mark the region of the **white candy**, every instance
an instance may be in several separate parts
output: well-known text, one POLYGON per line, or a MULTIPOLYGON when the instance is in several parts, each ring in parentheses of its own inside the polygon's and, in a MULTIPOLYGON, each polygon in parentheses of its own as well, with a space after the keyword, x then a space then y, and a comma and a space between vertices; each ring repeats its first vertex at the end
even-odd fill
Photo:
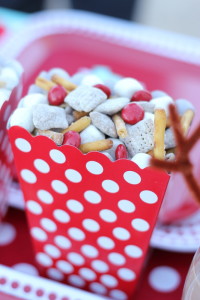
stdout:
POLYGON ((14 111, 9 120, 9 125, 10 127, 15 126, 19 126, 25 128, 27 131, 32 132, 34 129, 32 114, 32 110, 28 108, 24 107, 22 108, 18 108, 14 111))
POLYGON ((39 77, 49 80, 50 80, 50 76, 47 71, 41 71, 38 76, 39 77))
POLYGON ((135 92, 139 90, 143 90, 143 87, 141 83, 137 80, 136 79, 127 77, 128 78, 124 78, 118 81, 117 82, 114 87, 114 93, 122 97, 126 97, 131 98, 135 92))
POLYGON ((49 70, 48 75, 50 79, 52 79, 50 78, 54 75, 57 75, 65 79, 69 80, 70 76, 64 69, 60 68, 51 68, 53 69, 49 70))
POLYGON ((80 84, 82 85, 86 85, 93 86, 97 84, 104 84, 104 82, 97 76, 93 74, 89 74, 85 76, 84 75, 83 79, 82 79, 80 84))
POLYGON ((68 122, 66 118, 66 114, 64 109, 59 107, 46 105, 47 104, 38 104, 33 107, 33 123, 36 128, 43 130, 47 130, 53 128, 63 128, 63 129, 68 127, 68 122))
POLYGON ((97 141, 98 140, 105 139, 105 135, 100 131, 93 125, 90 125, 80 133, 81 141, 82 144, 89 142, 97 141))
POLYGON ((0 81, 5 82, 6 84, 6 88, 11 90, 12 89, 17 85, 19 81, 18 76, 15 71, 15 70, 11 69, 13 68, 7 67, 5 67, 0 70, 0 81))
POLYGON ((190 110, 195 111, 195 109, 193 105, 188 100, 184 99, 177 99, 175 102, 176 107, 178 111, 179 115, 183 115, 187 110, 190 110))
POLYGON ((30 85, 28 90, 28 94, 40 93, 41 94, 47 94, 47 92, 43 89, 34 84, 30 85))
POLYGON ((154 123, 154 114, 147 112, 146 111, 143 119, 144 120, 151 119, 154 123))
POLYGON ((121 97, 119 98, 115 98, 107 100, 101 104, 96 107, 94 111, 100 112, 105 114, 112 115, 120 111, 124 106, 130 102, 130 100, 129 98, 121 97))
POLYGON ((155 90, 151 92, 152 98, 158 98, 167 96, 169 95, 165 92, 161 90, 155 90))
POLYGON ((174 103, 173 99, 169 96, 162 96, 164 97, 155 98, 150 101, 150 103, 153 103, 155 105, 154 110, 159 109, 164 109, 168 117, 169 113, 169 106, 170 104, 174 104, 174 103))
POLYGON ((9 99, 11 92, 12 91, 3 88, 1 89, 0 90, 0 109, 2 107, 3 103, 9 99))
POLYGON ((151 156, 145 153, 137 153, 136 156, 135 154, 131 160, 137 164, 141 169, 143 169, 150 166, 151 164, 150 165, 151 156))
POLYGON ((7 62, 6 60, 5 67, 9 67, 9 68, 13 69, 18 76, 19 78, 23 72, 23 69, 21 65, 18 61, 14 60, 8 60, 7 62))
POLYGON ((29 94, 22 98, 19 103, 18 107, 25 107, 30 108, 38 104, 48 104, 48 101, 47 96, 39 93, 34 93, 36 94, 29 94))

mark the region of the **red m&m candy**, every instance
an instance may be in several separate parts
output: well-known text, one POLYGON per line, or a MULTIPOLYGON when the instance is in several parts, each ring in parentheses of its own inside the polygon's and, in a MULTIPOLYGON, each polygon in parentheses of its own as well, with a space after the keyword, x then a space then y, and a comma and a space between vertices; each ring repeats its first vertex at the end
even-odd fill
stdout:
POLYGON ((79 133, 75 131, 69 131, 65 133, 64 136, 63 145, 70 145, 78 148, 80 146, 81 142, 81 138, 79 133))
POLYGON ((145 90, 138 90, 140 91, 136 91, 133 96, 132 95, 131 101, 150 101, 152 98, 152 96, 150 92, 145 90))
POLYGON ((126 148, 123 144, 119 144, 121 145, 118 145, 115 151, 115 158, 118 159, 128 158, 128 153, 126 148))
POLYGON ((134 103, 129 103, 122 109, 121 114, 122 119, 127 123, 133 125, 140 121, 144 118, 144 111, 142 107, 134 103))
POLYGON ((66 98, 67 93, 64 87, 60 86, 61 85, 58 85, 54 86, 49 90, 48 95, 48 100, 50 105, 54 105, 56 106, 60 105, 64 102, 65 96, 66 98))
POLYGON ((107 98, 109 98, 111 94, 111 92, 110 88, 102 84, 97 84, 93 86, 100 89, 107 95, 107 98))

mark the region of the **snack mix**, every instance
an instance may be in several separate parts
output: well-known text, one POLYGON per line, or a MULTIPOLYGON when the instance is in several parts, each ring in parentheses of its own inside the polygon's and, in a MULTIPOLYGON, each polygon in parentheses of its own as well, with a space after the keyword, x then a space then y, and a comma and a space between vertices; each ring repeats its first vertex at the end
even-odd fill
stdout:
POLYGON ((172 129, 170 128, 169 111, 168 109, 170 104, 174 104, 179 114, 184 134, 187 134, 194 115, 194 108, 191 103, 184 99, 177 99, 175 102, 167 93, 158 90, 148 91, 140 81, 129 77, 124 78, 113 75, 113 80, 105 81, 94 73, 92 69, 88 71, 82 70, 71 76, 64 70, 60 68, 54 68, 47 72, 43 70, 36 79, 34 84, 29 87, 28 94, 20 100, 18 107, 11 116, 8 123, 8 127, 17 126, 23 127, 34 136, 41 135, 46 136, 54 141, 58 146, 65 145, 71 145, 80 149, 83 153, 87 153, 91 151, 99 151, 108 156, 111 160, 124 159, 128 158, 136 162, 137 159, 145 161, 144 166, 149 165, 150 154, 159 159, 172 160, 175 158, 174 149, 176 147, 172 129))

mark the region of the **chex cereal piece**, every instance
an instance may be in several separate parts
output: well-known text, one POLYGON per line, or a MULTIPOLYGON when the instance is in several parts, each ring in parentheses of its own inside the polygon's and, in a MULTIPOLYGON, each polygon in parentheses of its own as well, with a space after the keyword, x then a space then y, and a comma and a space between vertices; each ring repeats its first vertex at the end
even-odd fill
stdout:
POLYGON ((47 130, 53 128, 64 128, 68 127, 68 123, 64 109, 59 107, 46 105, 47 104, 39 104, 33 107, 33 122, 35 127, 42 130, 47 130))
POLYGON ((115 152, 117 147, 122 144, 123 146, 124 144, 121 140, 114 138, 110 138, 110 139, 113 143, 112 147, 109 149, 105 151, 104 152, 108 153, 112 158, 112 160, 115 160, 115 152))
POLYGON ((113 98, 108 100, 97 106, 94 110, 95 111, 103 113, 108 115, 112 115, 120 111, 124 106, 130 102, 130 99, 125 97, 122 97, 118 98, 113 98))
POLYGON ((34 106, 34 105, 41 104, 48 104, 48 100, 46 95, 39 93, 35 93, 33 94, 29 94, 22 98, 19 103, 18 106, 19 107, 25 107, 30 108, 34 106))
POLYGON ((90 125, 91 121, 90 117, 86 116, 83 117, 78 120, 74 122, 68 127, 63 130, 62 133, 64 133, 68 131, 73 131, 80 132, 84 130, 84 129, 90 125))
POLYGON ((101 153, 108 157, 111 161, 114 161, 114 159, 107 151, 106 153, 107 150, 103 151, 101 151, 101 153))
POLYGON ((127 78, 120 79, 120 80, 116 82, 116 84, 114 86, 114 93, 118 95, 118 96, 131 98, 135 92, 139 90, 143 90, 143 87, 141 83, 137 80, 136 79, 127 77, 127 78))
POLYGON ((173 99, 169 96, 162 96, 164 97, 160 97, 152 99, 150 102, 151 103, 155 105, 154 110, 159 109, 164 109, 168 117, 169 113, 169 106, 170 104, 174 104, 174 103, 173 99))
POLYGON ((133 156, 138 153, 146 153, 151 150, 153 149, 154 141, 153 143, 154 126, 153 121, 150 119, 146 119, 148 120, 143 120, 134 125, 127 125, 128 135, 126 138, 122 139, 122 140, 125 144, 128 150, 130 155, 133 156))
POLYGON ((90 117, 94 126, 95 126, 101 131, 107 135, 116 139, 117 135, 116 129, 114 123, 109 116, 106 115, 98 112, 93 111, 93 112, 90 113, 90 117))
POLYGON ((48 137, 54 141, 58 146, 62 145, 64 137, 65 136, 61 133, 50 130, 44 130, 36 129, 35 132, 36 137, 38 135, 40 135, 48 137))
POLYGON ((14 111, 9 120, 8 125, 10 127, 15 126, 19 126, 25 128, 27 131, 31 132, 34 130, 34 126, 33 121, 32 111, 30 108, 24 107, 22 108, 18 108, 14 111))
POLYGON ((113 144, 111 140, 109 139, 102 139, 104 140, 100 140, 96 141, 83 144, 81 144, 79 148, 83 153, 87 153, 93 151, 103 151, 108 149, 112 147, 113 144))
POLYGON ((147 112, 154 113, 155 105, 153 103, 145 101, 141 101, 135 102, 134 100, 133 103, 135 103, 141 106, 145 112, 147 112))
POLYGON ((94 87, 88 86, 79 86, 73 91, 67 95, 64 101, 70 105, 73 108, 78 111, 90 112, 100 104, 107 99, 107 95, 99 89, 94 87))
POLYGON ((81 138, 81 142, 82 144, 95 141, 105 139, 105 135, 100 131, 93 125, 92 124, 90 125, 80 133, 81 138))
POLYGON ((165 143, 165 148, 168 149, 172 148, 176 146, 175 140, 173 132, 171 128, 168 128, 167 130, 166 128, 164 141, 165 143))
POLYGON ((66 118, 68 122, 68 125, 71 125, 72 121, 73 123, 75 119, 74 119, 73 115, 69 114, 66 114, 66 118))
POLYGON ((175 105, 177 109, 178 113, 178 114, 182 116, 187 110, 190 110, 195 111, 195 109, 191 102, 187 101, 189 100, 183 99, 178 99, 175 101, 175 105))
POLYGON ((68 105, 68 104, 64 103, 59 107, 63 107, 65 110, 66 114, 72 114, 73 109, 68 105))

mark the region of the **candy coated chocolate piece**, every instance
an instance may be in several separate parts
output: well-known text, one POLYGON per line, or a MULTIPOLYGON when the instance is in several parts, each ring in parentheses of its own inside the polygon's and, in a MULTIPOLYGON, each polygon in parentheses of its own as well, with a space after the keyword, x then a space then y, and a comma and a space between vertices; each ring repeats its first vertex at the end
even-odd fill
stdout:
POLYGON ((109 98, 111 94, 111 92, 110 88, 105 85, 101 84, 97 84, 93 86, 97 88, 98 88, 104 92, 107 96, 107 98, 109 98))
POLYGON ((118 145, 115 151, 115 156, 116 160, 119 159, 124 159, 128 158, 128 153, 126 148, 123 144, 119 144, 121 145, 118 145))
POLYGON ((79 133, 74 131, 69 131, 64 134, 63 145, 70 145, 78 148, 80 146, 81 142, 81 138, 79 133))
POLYGON ((122 119, 127 123, 133 125, 137 123, 143 119, 144 117, 144 111, 142 107, 134 103, 129 103, 122 109, 121 114, 122 119))
POLYGON ((150 92, 145 90, 138 90, 140 91, 136 91, 133 96, 132 95, 131 101, 150 101, 152 98, 152 96, 150 92))
POLYGON ((65 97, 67 96, 67 92, 66 92, 65 88, 59 85, 55 85, 57 86, 54 86, 49 90, 48 95, 48 100, 50 105, 54 105, 57 106, 61 105, 64 101, 65 97))
POLYGON ((136 91, 144 89, 141 83, 137 80, 136 79, 127 77, 127 78, 120 79, 120 80, 116 82, 116 84, 114 86, 114 93, 122 97, 126 97, 131 98, 136 91))

